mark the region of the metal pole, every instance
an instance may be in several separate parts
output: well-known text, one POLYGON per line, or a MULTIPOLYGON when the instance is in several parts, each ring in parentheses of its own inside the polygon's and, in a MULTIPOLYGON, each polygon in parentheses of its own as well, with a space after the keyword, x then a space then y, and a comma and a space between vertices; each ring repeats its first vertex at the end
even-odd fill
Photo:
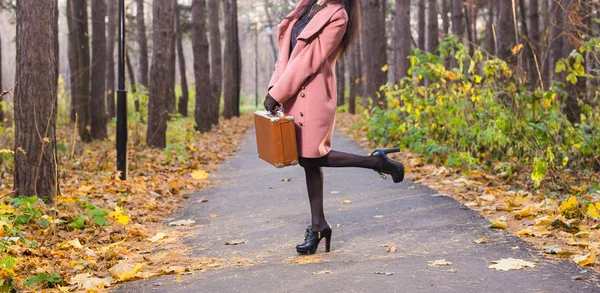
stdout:
POLYGON ((121 180, 127 180, 127 102, 126 98, 127 92, 125 85, 125 7, 124 0, 119 0, 119 37, 118 60, 118 78, 117 101, 117 132, 116 137, 117 159, 117 170, 121 172, 120 176, 121 180))

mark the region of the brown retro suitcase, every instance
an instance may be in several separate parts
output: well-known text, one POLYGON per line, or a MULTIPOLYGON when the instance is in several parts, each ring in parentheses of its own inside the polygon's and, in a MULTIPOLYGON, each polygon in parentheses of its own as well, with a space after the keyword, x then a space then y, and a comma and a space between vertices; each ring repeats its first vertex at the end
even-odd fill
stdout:
POLYGON ((294 165, 298 164, 298 154, 297 150, 295 126, 293 116, 284 115, 281 111, 274 115, 267 111, 255 111, 254 118, 258 154, 259 158, 269 163, 278 168, 294 165))

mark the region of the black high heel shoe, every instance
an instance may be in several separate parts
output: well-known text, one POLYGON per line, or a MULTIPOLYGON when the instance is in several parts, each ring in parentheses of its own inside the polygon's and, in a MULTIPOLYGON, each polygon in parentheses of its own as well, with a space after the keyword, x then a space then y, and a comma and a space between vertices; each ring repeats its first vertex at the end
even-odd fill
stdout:
POLYGON ((385 149, 378 148, 370 154, 379 159, 381 163, 382 167, 380 170, 374 170, 377 172, 385 179, 385 174, 390 174, 395 184, 403 181, 404 177, 405 169, 402 163, 392 160, 387 157, 387 154, 399 152, 401 150, 398 148, 383 148, 385 149))
POLYGON ((304 242, 296 246, 297 252, 300 254, 314 254, 316 251, 321 240, 321 239, 325 238, 326 252, 330 252, 330 248, 332 231, 331 227, 328 223, 328 227, 322 231, 318 232, 312 231, 311 225, 306 229, 304 242))

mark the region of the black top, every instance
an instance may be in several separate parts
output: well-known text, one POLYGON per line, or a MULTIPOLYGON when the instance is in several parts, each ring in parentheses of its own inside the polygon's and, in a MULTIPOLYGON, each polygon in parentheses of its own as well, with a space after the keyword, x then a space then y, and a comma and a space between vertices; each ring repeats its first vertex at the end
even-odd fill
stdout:
POLYGON ((310 21, 318 9, 319 10, 320 6, 315 0, 309 9, 308 9, 294 25, 292 29, 291 36, 290 57, 297 43, 297 38, 301 33, 310 21))

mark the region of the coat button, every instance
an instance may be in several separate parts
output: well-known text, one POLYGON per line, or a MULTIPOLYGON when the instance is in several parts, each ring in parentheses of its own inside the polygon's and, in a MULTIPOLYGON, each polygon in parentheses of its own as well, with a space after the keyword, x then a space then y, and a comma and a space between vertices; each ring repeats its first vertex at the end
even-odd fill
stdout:
POLYGON ((301 93, 301 97, 304 98, 305 96, 305 94, 303 93, 301 93))
POLYGON ((298 125, 303 126, 303 123, 301 122, 298 123, 300 124, 298 125))
POLYGON ((302 118, 304 115, 301 111, 299 114, 302 118))
POLYGON ((304 86, 302 86, 302 90, 305 90, 307 88, 304 86))

